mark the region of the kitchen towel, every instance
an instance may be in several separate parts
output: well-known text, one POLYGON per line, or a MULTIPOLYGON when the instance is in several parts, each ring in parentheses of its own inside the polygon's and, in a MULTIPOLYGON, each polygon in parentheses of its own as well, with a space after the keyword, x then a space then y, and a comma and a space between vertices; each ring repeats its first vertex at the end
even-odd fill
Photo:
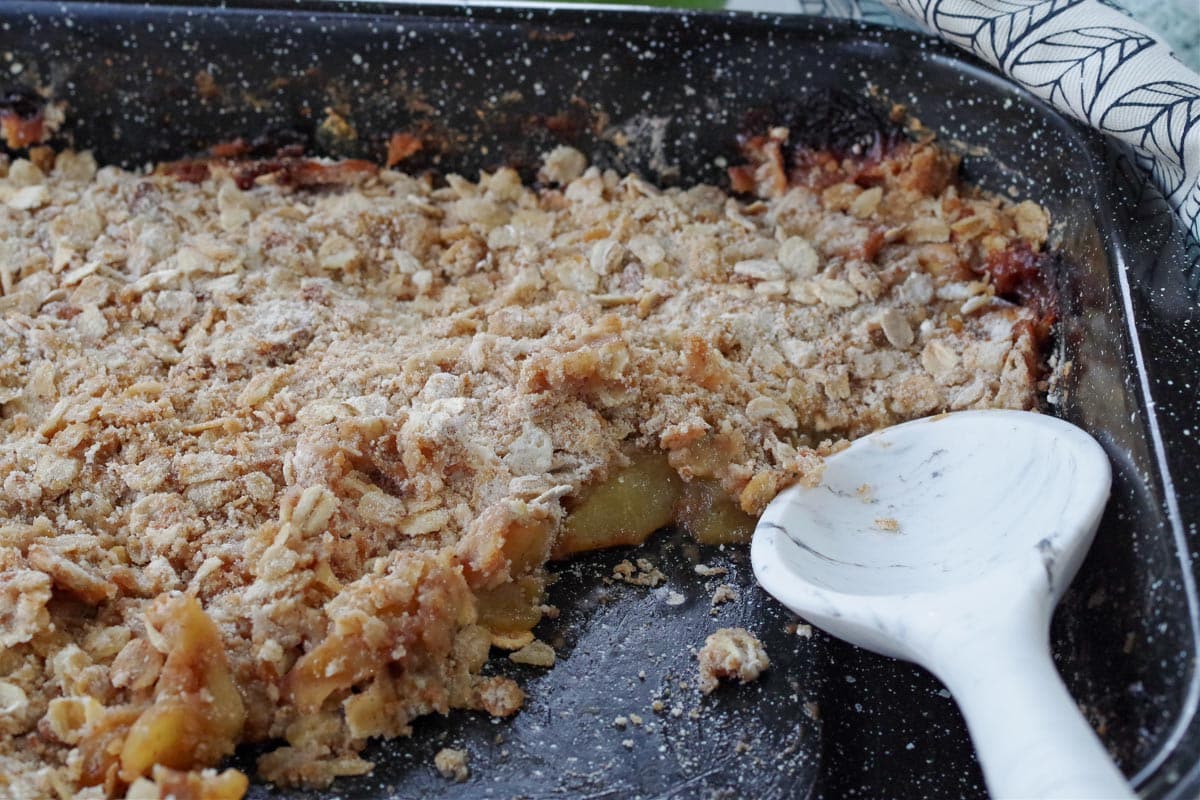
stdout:
POLYGON ((923 29, 974 53, 1061 111, 1131 146, 1141 166, 1146 169, 1196 243, 1200 241, 1200 77, 1175 58, 1167 44, 1148 28, 1101 0, 797 0, 802 12, 883 22, 884 6, 923 29))

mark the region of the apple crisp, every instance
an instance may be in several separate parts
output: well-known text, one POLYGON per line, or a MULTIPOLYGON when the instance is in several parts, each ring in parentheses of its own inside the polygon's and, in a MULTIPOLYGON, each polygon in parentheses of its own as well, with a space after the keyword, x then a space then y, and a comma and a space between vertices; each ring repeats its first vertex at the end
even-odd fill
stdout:
POLYGON ((406 736, 416 716, 462 708, 510 716, 524 701, 515 681, 481 673, 492 648, 534 653, 550 558, 610 544, 634 544, 673 521, 708 543, 746 537, 753 519, 783 486, 819 478, 822 454, 845 438, 928 413, 976 407, 1032 407, 1037 392, 1039 311, 1012 301, 1047 236, 1045 213, 960 186, 953 157, 929 144, 903 144, 876 161, 824 159, 806 181, 781 174, 786 129, 754 142, 753 162, 733 175, 737 197, 710 186, 661 190, 636 177, 597 169, 568 147, 549 153, 535 189, 510 170, 437 182, 355 162, 214 160, 167 165, 149 174, 98 167, 85 152, 3 163, 0 185, 0 796, 239 798, 248 777, 220 765, 240 742, 275 742, 257 766, 266 781, 315 786, 372 769, 359 754, 369 738, 406 736))

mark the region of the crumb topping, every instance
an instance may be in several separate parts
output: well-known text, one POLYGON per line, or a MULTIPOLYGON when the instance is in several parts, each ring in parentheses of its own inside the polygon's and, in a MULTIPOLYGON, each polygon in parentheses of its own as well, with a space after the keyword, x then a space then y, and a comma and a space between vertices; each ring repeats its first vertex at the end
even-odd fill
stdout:
MULTIPOLYGON (((545 661, 530 632, 544 609, 545 566, 562 521, 579 495, 629 463, 630 451, 665 451, 684 482, 703 474, 743 511, 756 515, 784 486, 820 475, 819 445, 923 414, 970 407, 1032 407, 1038 371, 1033 314, 997 293, 985 264, 1027 263, 1045 239, 1044 212, 967 190, 953 181, 954 160, 927 144, 902 149, 868 183, 780 184, 768 170, 747 185, 763 197, 736 199, 709 185, 663 191, 636 177, 598 170, 569 148, 549 154, 537 192, 508 169, 443 184, 352 162, 287 161, 256 167, 216 161, 143 174, 98 167, 86 152, 3 163, 0 174, 0 709, 0 773, 17 794, 149 792, 148 784, 239 796, 244 777, 207 771, 239 741, 285 740, 258 762, 260 775, 279 784, 319 786, 372 767, 357 754, 369 738, 407 735, 416 716, 462 707, 504 717, 520 708, 524 694, 512 680, 479 674, 494 644, 545 661)), ((736 639, 739 667, 723 655, 705 674, 749 675, 758 662, 752 641, 736 639)), ((617 578, 651 582, 657 570, 630 565, 617 578)))

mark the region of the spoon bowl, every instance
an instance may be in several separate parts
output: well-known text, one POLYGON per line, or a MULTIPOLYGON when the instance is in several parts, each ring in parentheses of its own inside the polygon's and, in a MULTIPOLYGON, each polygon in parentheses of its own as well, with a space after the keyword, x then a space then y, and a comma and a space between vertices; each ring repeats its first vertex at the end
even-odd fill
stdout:
POLYGON ((962 707, 993 797, 1132 798, 1129 788, 1064 688, 1049 655, 1048 634, 1051 614, 1090 546, 1109 494, 1112 472, 1102 447, 1084 431, 1055 417, 1026 412, 996 410, 951 413, 895 426, 860 439, 828 459, 821 485, 791 487, 767 507, 757 526, 751 549, 752 566, 761 585, 790 609, 834 635, 871 650, 922 664, 945 682, 962 707))

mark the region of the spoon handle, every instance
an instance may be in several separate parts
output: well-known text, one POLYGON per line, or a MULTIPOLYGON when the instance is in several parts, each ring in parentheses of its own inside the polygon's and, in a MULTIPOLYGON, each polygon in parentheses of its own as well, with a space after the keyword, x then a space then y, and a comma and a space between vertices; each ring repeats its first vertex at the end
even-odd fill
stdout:
POLYGON ((964 713, 991 796, 997 800, 1101 800, 1136 797, 1065 687, 1051 659, 1047 644, 1026 635, 978 638, 962 649, 952 668, 939 672, 964 713))

